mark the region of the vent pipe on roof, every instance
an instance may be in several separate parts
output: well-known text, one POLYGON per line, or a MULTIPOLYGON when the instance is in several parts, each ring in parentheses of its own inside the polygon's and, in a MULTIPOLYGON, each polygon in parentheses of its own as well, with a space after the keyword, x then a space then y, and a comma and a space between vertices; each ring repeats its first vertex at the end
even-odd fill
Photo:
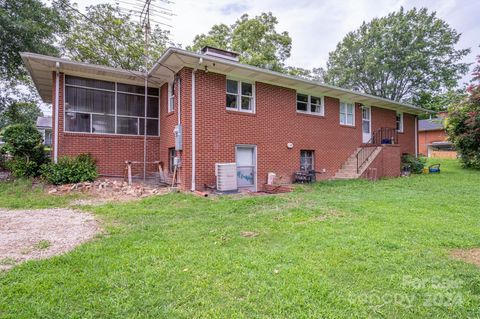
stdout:
POLYGON ((221 58, 237 62, 239 61, 239 54, 235 52, 221 49, 209 46, 205 46, 201 51, 204 55, 212 56, 214 57, 221 58))

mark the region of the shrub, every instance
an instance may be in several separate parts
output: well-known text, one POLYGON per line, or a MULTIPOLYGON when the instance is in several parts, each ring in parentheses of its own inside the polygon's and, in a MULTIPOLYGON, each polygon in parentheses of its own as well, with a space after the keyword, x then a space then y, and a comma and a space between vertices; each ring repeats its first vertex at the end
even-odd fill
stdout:
POLYGON ((404 154, 402 155, 401 160, 401 168, 403 171, 405 167, 409 167, 410 172, 417 174, 421 174, 425 165, 426 161, 426 159, 421 157, 416 158, 410 154, 404 154))
POLYGON ((46 156, 42 142, 42 136, 33 125, 25 124, 15 124, 7 127, 2 131, 1 136, 5 143, 2 148, 2 152, 9 155, 10 158, 4 163, 5 167, 10 170, 15 177, 27 177, 38 176, 40 173, 40 166, 48 161, 48 157, 46 156))
POLYGON ((90 154, 81 154, 76 157, 63 157, 59 158, 58 163, 50 163, 42 166, 41 170, 43 178, 48 182, 56 185, 89 181, 95 180, 98 176, 95 161, 90 154))

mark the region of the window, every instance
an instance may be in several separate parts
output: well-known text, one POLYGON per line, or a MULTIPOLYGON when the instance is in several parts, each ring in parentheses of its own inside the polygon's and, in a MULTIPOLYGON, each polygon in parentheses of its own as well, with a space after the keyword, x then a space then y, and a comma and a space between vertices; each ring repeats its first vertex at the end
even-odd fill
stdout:
POLYGON ((352 103, 344 102, 340 102, 340 124, 345 125, 354 126, 355 124, 355 111, 354 104, 352 103))
POLYGON ((309 171, 314 170, 314 151, 310 150, 301 150, 300 153, 300 170, 305 171, 309 171))
POLYGON ((396 117, 396 128, 398 132, 403 132, 404 128, 403 121, 403 113, 397 112, 396 117))
POLYGON ((174 112, 175 107, 174 106, 175 89, 175 85, 174 82, 172 82, 168 84, 168 112, 174 112))
POLYGON ((245 112, 254 112, 254 85, 250 83, 227 79, 226 96, 226 108, 245 112))
POLYGON ((313 114, 322 115, 324 115, 324 108, 323 97, 317 97, 309 95, 297 93, 297 112, 313 114))
POLYGON ((169 164, 168 169, 170 173, 173 173, 174 171, 174 164, 175 154, 176 156, 175 148, 169 148, 168 151, 169 164))
POLYGON ((145 87, 133 85, 75 77, 66 75, 65 80, 65 131, 76 132, 103 134, 115 134, 144 135, 145 120, 147 128, 147 135, 159 136, 159 88, 147 88, 147 107, 145 115, 145 87))

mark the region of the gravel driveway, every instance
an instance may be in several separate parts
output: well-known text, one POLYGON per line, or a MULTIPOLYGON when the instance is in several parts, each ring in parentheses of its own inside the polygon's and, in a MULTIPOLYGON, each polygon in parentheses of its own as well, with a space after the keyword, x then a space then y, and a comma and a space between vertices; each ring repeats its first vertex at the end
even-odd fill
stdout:
POLYGON ((0 270, 8 269, 21 262, 32 259, 43 259, 70 251, 78 245, 94 237, 100 230, 98 223, 91 214, 86 213, 69 209, 16 210, 0 210, 0 270))

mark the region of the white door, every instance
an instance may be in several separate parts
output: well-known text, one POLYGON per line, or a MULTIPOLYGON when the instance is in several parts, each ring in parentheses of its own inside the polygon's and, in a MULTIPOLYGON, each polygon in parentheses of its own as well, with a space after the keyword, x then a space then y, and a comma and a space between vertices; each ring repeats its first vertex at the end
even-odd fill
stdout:
POLYGON ((362 111, 362 137, 363 143, 367 143, 370 141, 371 137, 371 108, 367 106, 363 106, 362 111))
POLYGON ((237 178, 237 186, 240 188, 250 188, 256 191, 256 155, 255 146, 247 145, 241 145, 236 147, 237 178))

